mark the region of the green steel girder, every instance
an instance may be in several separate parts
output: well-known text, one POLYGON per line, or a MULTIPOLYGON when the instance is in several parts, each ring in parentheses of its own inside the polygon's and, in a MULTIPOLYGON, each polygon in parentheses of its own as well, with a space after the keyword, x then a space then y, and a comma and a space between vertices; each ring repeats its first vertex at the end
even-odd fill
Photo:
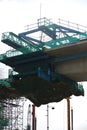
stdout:
POLYGON ((27 41, 23 39, 15 34, 11 32, 6 32, 2 34, 2 38, 1 41, 7 44, 20 51, 24 53, 35 52, 35 51, 39 51, 41 49, 39 47, 33 44, 29 41, 27 41))
POLYGON ((0 85, 6 86, 6 87, 10 88, 11 87, 10 83, 5 80, 0 80, 0 85))
POLYGON ((63 46, 73 43, 80 41, 79 38, 70 36, 65 36, 67 37, 64 37, 57 39, 46 42, 45 45, 50 47, 51 48, 55 48, 61 46, 63 46))
POLYGON ((56 31, 54 30, 49 29, 47 26, 43 26, 39 27, 42 32, 43 32, 53 39, 56 39, 56 31))
POLYGON ((51 48, 54 48, 60 46, 65 46, 63 45, 74 43, 84 39, 87 39, 87 32, 82 32, 76 29, 77 30, 70 28, 72 27, 67 27, 52 23, 53 22, 49 22, 51 21, 49 20, 45 18, 40 21, 42 23, 40 24, 39 22, 39 28, 41 28, 43 32, 44 32, 53 39, 55 40, 52 40, 45 42, 45 45, 51 48), (61 37, 60 35, 62 34, 63 36, 61 37))

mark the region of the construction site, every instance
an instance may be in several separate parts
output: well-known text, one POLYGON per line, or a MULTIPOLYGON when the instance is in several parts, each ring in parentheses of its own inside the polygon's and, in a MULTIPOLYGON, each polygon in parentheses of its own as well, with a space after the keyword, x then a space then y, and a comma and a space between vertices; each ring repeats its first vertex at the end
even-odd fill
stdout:
MULTIPOLYGON (((58 102, 62 101, 63 99, 67 99, 68 103, 68 109, 70 109, 69 102, 69 97, 73 95, 76 96, 84 96, 84 90, 83 85, 79 83, 87 80, 87 73, 86 69, 87 63, 87 28, 83 26, 67 21, 60 19, 55 23, 51 20, 44 17, 37 20, 35 24, 28 25, 27 30, 18 34, 18 35, 13 32, 2 32, 1 42, 11 47, 11 49, 0 55, 0 62, 12 68, 8 72, 8 78, 4 79, 0 79, 0 105, 3 109, 2 110, 4 119, 8 119, 8 125, 2 127, 2 130, 24 130, 23 124, 24 112, 24 105, 27 99, 32 102, 28 107, 27 122, 27 126, 26 130, 36 130, 36 126, 35 107, 40 107, 41 105, 45 105, 49 103, 58 102)), ((70 122, 68 122, 68 126, 67 130, 70 130, 70 122)), ((68 116, 70 116, 69 111, 68 112, 68 116)), ((68 117, 68 121, 71 119, 68 117)))

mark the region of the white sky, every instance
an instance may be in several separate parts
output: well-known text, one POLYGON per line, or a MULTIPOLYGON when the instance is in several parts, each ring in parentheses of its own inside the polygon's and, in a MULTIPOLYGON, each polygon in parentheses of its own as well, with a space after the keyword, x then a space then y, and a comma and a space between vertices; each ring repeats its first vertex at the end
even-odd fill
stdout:
MULTIPOLYGON (((87 10, 87 0, 0 0, 0 37, 3 32, 11 31, 15 33, 19 33, 23 31, 24 31, 24 26, 32 23, 36 23, 38 18, 40 18, 40 4, 41 6, 41 17, 45 17, 54 19, 58 19, 59 18, 71 21, 82 25, 87 26, 87 20, 86 16, 87 10)), ((73 105, 74 113, 74 130, 87 130, 87 118, 86 114, 87 106, 87 92, 86 85, 87 83, 84 83, 84 87, 86 91, 85 93, 85 97, 76 97, 72 96, 71 103, 72 107, 73 105)), ((64 100, 58 103, 54 103, 49 105, 55 107, 55 110, 51 110, 50 108, 50 130, 65 130, 67 129, 66 114, 66 101, 64 98, 64 100)), ((47 126, 46 125, 46 105, 38 108, 37 109, 37 119, 38 121, 37 130, 45 130, 47 126)), ((2 53, 6 51, 6 50, 10 48, 0 42, 0 53, 2 53)))

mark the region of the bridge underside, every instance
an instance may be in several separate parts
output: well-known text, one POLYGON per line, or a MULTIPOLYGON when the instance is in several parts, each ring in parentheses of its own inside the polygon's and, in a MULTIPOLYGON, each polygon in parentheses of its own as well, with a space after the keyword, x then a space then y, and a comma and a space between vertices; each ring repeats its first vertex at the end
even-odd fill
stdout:
POLYGON ((55 66, 57 72, 62 74, 71 79, 77 82, 83 81, 87 81, 87 40, 82 40, 84 41, 81 41, 75 44, 70 44, 70 45, 57 48, 51 50, 47 50, 46 53, 51 56, 56 57, 58 57, 55 60, 55 62, 57 62, 55 66))
POLYGON ((3 60, 2 62, 14 68, 14 70, 20 73, 26 73, 34 70, 41 66, 42 68, 48 64, 55 64, 55 68, 56 72, 57 72, 64 75, 69 78, 77 82, 83 81, 87 81, 87 40, 83 40, 75 44, 75 43, 68 45, 60 47, 54 49, 50 49, 46 51, 40 52, 34 52, 33 54, 21 55, 13 57, 8 57, 8 58, 3 60))
POLYGON ((87 81, 87 58, 81 58, 81 59, 69 61, 63 62, 58 64, 58 66, 56 66, 56 71, 70 78, 71 79, 75 80, 73 81, 79 81, 77 82, 83 81, 87 81))
POLYGON ((73 95, 79 96, 80 95, 84 95, 84 91, 82 90, 79 91, 78 83, 77 85, 76 82, 81 81, 87 81, 87 73, 86 69, 87 63, 87 54, 86 50, 87 46, 87 40, 83 40, 85 41, 81 41, 76 44, 73 44, 61 47, 56 48, 51 50, 52 49, 42 52, 36 52, 32 54, 22 55, 17 56, 13 57, 9 57, 2 62, 13 67, 14 69, 15 70, 19 72, 19 74, 13 76, 14 80, 11 82, 10 83, 13 88, 15 88, 16 91, 19 92, 19 96, 24 96, 32 101, 36 106, 40 106, 42 104, 46 104, 50 102, 58 102, 65 98, 70 96, 73 95), (50 76, 54 78, 49 80, 48 72, 45 72, 44 69, 50 69, 49 68, 49 64, 55 64, 54 68, 55 72, 59 74, 59 77, 61 73, 62 74, 62 78, 58 77, 58 74, 56 77, 51 75, 50 76), (42 70, 38 72, 38 70, 37 70, 40 66, 42 70), (68 80, 63 80, 63 75, 64 77, 68 78, 68 80), (44 74, 46 74, 45 77, 44 79, 43 73, 44 74), (48 80, 46 76, 46 75, 48 76, 48 80), (34 69, 34 74, 33 72, 34 69), (41 76, 40 74, 41 72, 41 76))
POLYGON ((0 100, 14 99, 17 98, 21 97, 25 97, 33 102, 36 106, 41 106, 39 105, 46 104, 52 102, 58 102, 64 99, 65 98, 66 98, 73 95, 78 96, 82 95, 83 97, 84 95, 84 90, 82 86, 71 80, 67 79, 64 79, 66 78, 60 75, 56 76, 54 80, 54 76, 53 75, 53 79, 50 81, 37 76, 38 75, 32 75, 34 76, 29 76, 22 79, 18 79, 13 81, 8 81, 0 80, 0 100), (7 85, 9 84, 10 86, 7 85), (68 82, 65 82, 66 81, 68 82))
POLYGON ((65 98, 69 97, 69 96, 73 95, 77 96, 84 95, 84 90, 82 89, 82 85, 81 88, 82 90, 80 90, 79 86, 74 86, 74 84, 72 84, 70 85, 69 83, 65 82, 61 79, 61 81, 53 82, 48 81, 37 76, 29 76, 29 77, 14 81, 15 82, 11 82, 11 84, 17 91, 21 93, 22 96, 24 96, 33 102, 36 106, 41 106, 39 105, 46 104, 52 102, 58 102, 64 99, 65 98))

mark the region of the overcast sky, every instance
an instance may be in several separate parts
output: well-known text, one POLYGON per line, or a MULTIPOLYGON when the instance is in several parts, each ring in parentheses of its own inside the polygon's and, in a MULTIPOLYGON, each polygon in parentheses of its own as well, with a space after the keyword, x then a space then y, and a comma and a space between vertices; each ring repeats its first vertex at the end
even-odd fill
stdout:
MULTIPOLYGON (((82 25, 87 26, 87 20, 86 16, 87 10, 87 0, 0 0, 0 37, 3 32, 11 31, 15 33, 19 33, 23 31, 24 31, 24 26, 32 23, 36 23, 38 18, 42 17, 52 18, 53 19, 57 19, 59 18, 71 21, 82 25)), ((85 97, 76 97, 72 96, 71 103, 72 106, 74 110, 74 130, 87 130, 87 118, 86 114, 87 106, 87 93, 85 90, 85 97)), ((58 103, 54 103, 49 105, 55 107, 55 110, 51 110, 51 107, 50 110, 50 130, 65 130, 67 129, 66 110, 66 102, 65 98, 64 100, 58 103)), ((38 130, 46 130, 46 111, 46 105, 38 108, 37 109, 37 115, 38 127, 37 125, 38 130)), ((1 43, 0 44, 0 53, 2 53, 6 51, 7 49, 11 49, 1 43)), ((87 83, 84 83, 84 87, 86 91, 86 87, 87 83)))

